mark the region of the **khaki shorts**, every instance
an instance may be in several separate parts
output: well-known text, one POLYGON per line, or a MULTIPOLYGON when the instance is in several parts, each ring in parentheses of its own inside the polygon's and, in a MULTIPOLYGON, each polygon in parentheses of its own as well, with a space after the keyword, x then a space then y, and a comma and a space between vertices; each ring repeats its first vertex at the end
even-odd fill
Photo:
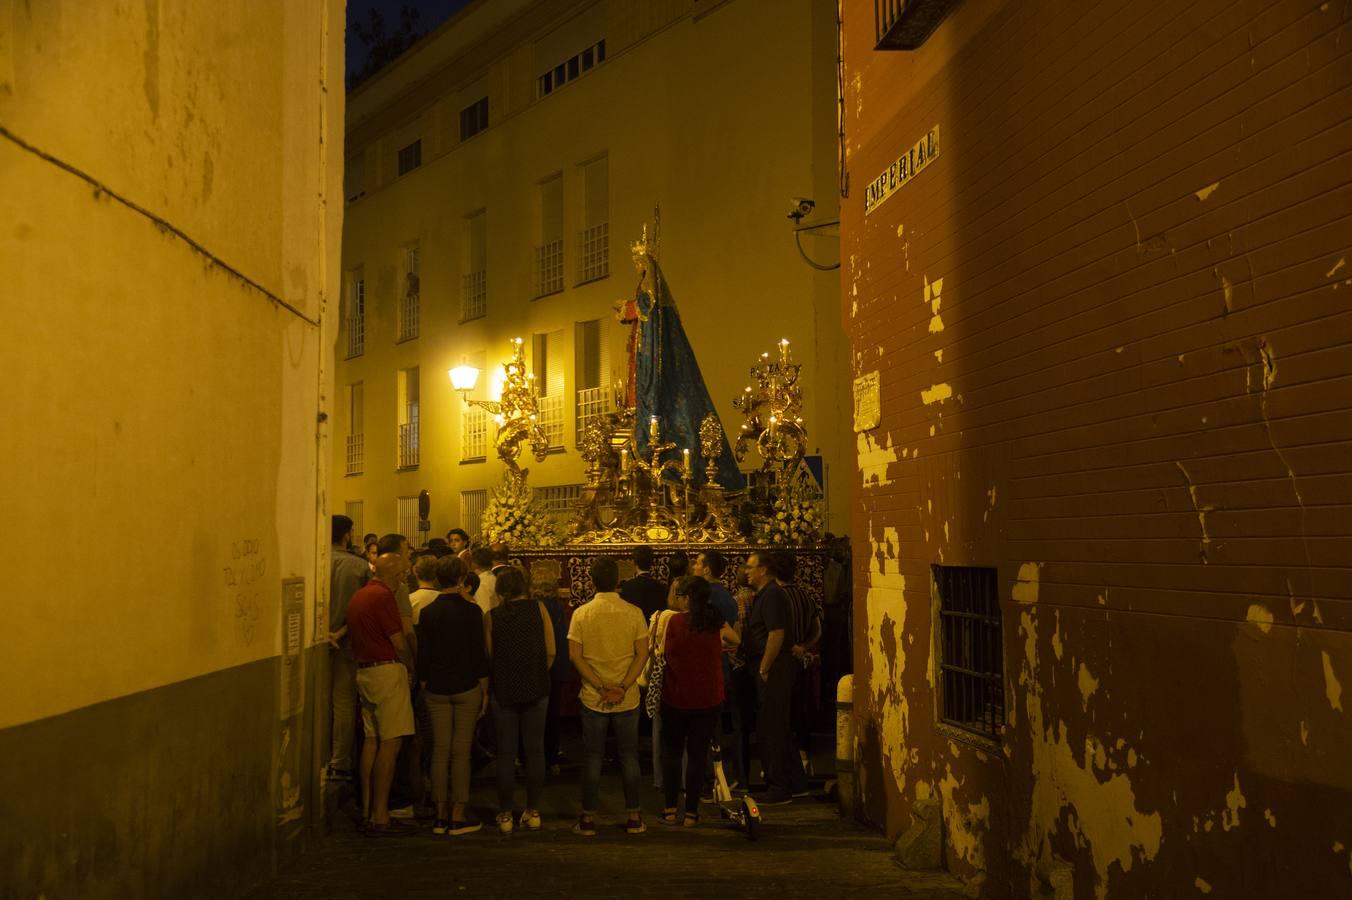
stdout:
POLYGON ((384 740, 415 734, 407 668, 396 662, 388 664, 357 668, 356 678, 361 704, 364 734, 384 740))

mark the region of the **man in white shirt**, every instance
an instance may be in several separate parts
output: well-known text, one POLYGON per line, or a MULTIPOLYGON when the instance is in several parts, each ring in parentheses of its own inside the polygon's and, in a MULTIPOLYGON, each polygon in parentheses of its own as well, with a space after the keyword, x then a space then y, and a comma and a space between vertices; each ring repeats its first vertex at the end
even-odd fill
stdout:
POLYGON ((492 551, 487 547, 475 547, 471 555, 471 566, 473 570, 480 578, 480 585, 475 594, 475 601, 480 607, 485 616, 499 603, 496 591, 496 578, 492 571, 494 564, 494 557, 492 551))
POLYGON ((637 754, 639 704, 638 677, 648 657, 648 630, 641 611, 615 593, 619 580, 618 564, 614 558, 603 557, 592 561, 590 575, 597 592, 592 600, 573 612, 568 633, 570 657, 582 681, 580 696, 585 758, 581 815, 573 831, 586 836, 596 835, 595 814, 598 808, 600 774, 607 731, 613 726, 620 758, 627 817, 626 832, 637 835, 645 830, 640 807, 640 772, 637 754))

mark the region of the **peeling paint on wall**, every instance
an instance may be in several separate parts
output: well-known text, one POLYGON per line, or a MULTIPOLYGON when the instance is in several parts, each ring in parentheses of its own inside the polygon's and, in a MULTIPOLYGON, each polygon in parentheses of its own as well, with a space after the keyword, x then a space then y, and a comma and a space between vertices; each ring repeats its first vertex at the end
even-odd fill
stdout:
POLYGON ((1266 634, 1271 631, 1274 620, 1272 612, 1266 606, 1257 603, 1249 605, 1246 615, 1246 621, 1257 626, 1262 633, 1266 634))
POLYGON ((904 789, 909 708, 901 689, 901 675, 905 667, 906 655, 903 639, 906 610, 904 595, 905 579, 900 570, 900 541, 897 529, 891 526, 882 528, 882 541, 874 540, 871 529, 866 601, 868 640, 871 663, 869 689, 878 718, 882 752, 898 790, 904 789))
POLYGON ((1220 182, 1215 182, 1197 191, 1196 196, 1199 201, 1205 201, 1218 189, 1220 182))
MULTIPOLYGON (((977 801, 965 804, 960 802, 956 796, 962 783, 954 776, 952 765, 947 765, 944 778, 938 784, 942 802, 946 841, 951 855, 980 872, 985 870, 984 842, 989 831, 991 806, 988 798, 983 796, 977 801)), ((957 750, 950 742, 950 752, 956 754, 957 750)))
MULTIPOLYGON (((1106 770, 1107 750, 1093 738, 1077 753, 1065 722, 1044 720, 1036 608, 1021 611, 1019 632, 1024 638, 1024 655, 1017 680, 1023 692, 1032 739, 1032 790, 1030 820, 1023 832, 1023 845, 1015 855, 1034 870, 1040 862, 1051 863, 1051 838, 1065 826, 1073 833, 1076 844, 1087 848, 1093 858, 1095 896, 1107 897, 1110 868, 1128 872, 1138 863, 1149 861, 1158 854, 1163 834, 1163 821, 1160 812, 1147 813, 1138 808, 1134 785, 1126 773, 1111 774, 1106 770)), ((1127 745, 1120 740, 1119 750, 1127 745)))
POLYGON ((1014 602, 1029 604, 1036 603, 1038 599, 1039 584, 1041 563, 1028 562, 1021 564, 1016 581, 1013 588, 1012 595, 1014 602))
POLYGON ((886 486, 892 483, 888 475, 888 466, 898 461, 897 451, 892 445, 890 435, 883 435, 883 442, 875 441, 868 432, 861 432, 856 437, 858 465, 862 479, 862 483, 865 488, 886 486))
POLYGON ((941 302, 941 294, 944 278, 937 278, 931 283, 926 276, 924 284, 923 302, 930 306, 932 316, 928 328, 928 333, 938 333, 944 331, 944 326, 940 314, 941 302))
POLYGON ((1334 673, 1330 656, 1327 651, 1321 651, 1322 662, 1325 681, 1326 696, 1330 705, 1334 710, 1342 712, 1341 696, 1342 692, 1341 683, 1334 673))
POLYGON ((930 405, 937 402, 942 402, 951 398, 953 394, 951 386, 947 383, 933 384, 929 389, 921 391, 921 396, 922 402, 926 405, 930 405))

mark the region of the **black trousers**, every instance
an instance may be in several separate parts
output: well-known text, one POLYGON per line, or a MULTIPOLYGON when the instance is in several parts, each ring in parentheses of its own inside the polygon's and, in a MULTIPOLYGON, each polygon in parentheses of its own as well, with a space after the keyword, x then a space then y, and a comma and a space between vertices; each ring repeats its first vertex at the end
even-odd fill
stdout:
POLYGON ((808 783, 792 735, 791 702, 799 665, 789 652, 781 652, 770 669, 767 679, 760 679, 759 673, 760 660, 756 661, 755 678, 759 708, 757 718, 757 742, 768 788, 793 794, 808 790, 808 783))
POLYGON ((703 709, 684 710, 663 704, 661 710, 662 773, 666 807, 675 809, 678 789, 681 783, 682 757, 686 758, 686 770, 684 782, 686 813, 698 815, 700 797, 708 767, 709 748, 722 710, 721 704, 703 709))

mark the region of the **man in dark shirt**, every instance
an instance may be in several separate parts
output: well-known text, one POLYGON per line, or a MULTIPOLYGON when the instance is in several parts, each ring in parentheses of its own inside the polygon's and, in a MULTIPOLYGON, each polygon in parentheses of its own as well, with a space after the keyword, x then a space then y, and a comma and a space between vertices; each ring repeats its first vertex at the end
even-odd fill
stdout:
MULTIPOLYGON (((772 576, 785 593, 790 611, 790 627, 787 640, 792 642, 790 651, 795 661, 795 677, 790 707, 792 732, 796 737, 794 750, 805 773, 809 771, 811 755, 811 733, 819 707, 820 657, 816 650, 821 636, 821 608, 815 597, 805 588, 795 582, 797 559, 790 551, 780 551, 771 555, 769 562, 772 576)), ((808 792, 806 780, 798 785, 795 796, 806 796, 808 792)))
POLYGON ((354 594, 348 606, 347 625, 357 671, 356 679, 362 706, 364 740, 361 756, 363 814, 370 819, 369 834, 403 834, 417 829, 390 820, 389 795, 402 738, 415 732, 409 688, 414 662, 392 586, 400 582, 407 563, 400 552, 384 552, 377 557, 375 578, 354 594))
POLYGON ((634 549, 632 556, 638 574, 622 583, 619 592, 621 598, 640 609, 643 614, 645 622, 650 622, 653 614, 666 607, 668 589, 666 585, 649 575, 654 563, 654 554, 651 547, 645 545, 634 549))
POLYGON ((779 805, 791 802, 794 794, 807 790, 806 778, 791 739, 790 707, 796 667, 787 631, 791 627, 789 601, 782 588, 774 581, 769 566, 769 553, 754 552, 749 555, 745 568, 748 582, 757 591, 748 616, 743 642, 749 663, 757 673, 755 680, 759 705, 757 739, 767 787, 766 793, 756 799, 763 805, 779 805))

